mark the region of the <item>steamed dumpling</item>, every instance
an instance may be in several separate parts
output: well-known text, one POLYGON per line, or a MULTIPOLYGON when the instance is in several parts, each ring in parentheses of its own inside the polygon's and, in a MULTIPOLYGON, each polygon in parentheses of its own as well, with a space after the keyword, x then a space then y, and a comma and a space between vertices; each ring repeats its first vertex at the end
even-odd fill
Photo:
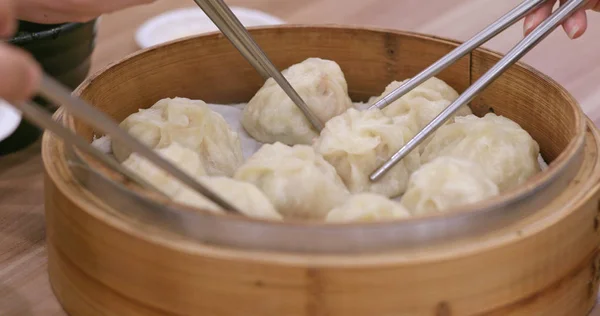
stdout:
MULTIPOLYGON (((121 123, 121 127, 152 148, 164 148, 173 143, 178 143, 198 153, 209 175, 220 175, 231 176, 243 161, 242 149, 238 134, 232 130, 222 116, 208 108, 205 102, 198 100, 193 100, 182 98, 162 99, 148 109, 143 109, 131 115, 121 123)), ((131 153, 128 149, 113 141, 113 152, 119 161, 125 160, 131 153)))
POLYGON ((474 203, 490 198, 499 194, 499 188, 487 175, 479 164, 468 160, 449 157, 439 157, 424 165, 410 176, 408 189, 400 201, 411 213, 416 215, 440 212, 451 208, 474 203))
MULTIPOLYGON (((150 108, 151 109, 140 109, 137 113, 133 113, 122 122, 121 122, 120 127, 128 132, 132 136, 151 148, 156 148, 160 140, 162 131, 166 124, 164 117, 163 119, 162 111, 150 108)), ((119 162, 123 162, 131 155, 132 151, 127 147, 122 145, 115 141, 111 141, 112 153, 119 162)))
MULTIPOLYGON (((459 97, 458 93, 451 87, 443 81, 435 77, 432 77, 417 87, 383 109, 384 114, 391 117, 413 113, 416 120, 416 125, 419 130, 423 128, 445 109, 449 105, 459 97)), ((395 81, 389 84, 381 96, 372 99, 370 103, 375 103, 402 85, 406 80, 401 82, 395 81)), ((456 116, 463 116, 473 114, 468 106, 463 106, 457 111, 456 116)))
POLYGON ((330 211, 326 219, 327 222, 355 222, 353 221, 370 222, 384 220, 390 220, 409 217, 410 213, 399 203, 380 195, 368 193, 354 195, 343 204, 330 211))
MULTIPOLYGON (((176 179, 141 156, 134 152, 122 163, 124 167, 130 170, 160 191, 170 197, 175 195, 181 190, 182 184, 176 179)), ((155 151, 165 159, 170 162, 190 176, 197 179, 202 176, 206 175, 205 169, 199 155, 195 152, 176 143, 172 143, 168 146, 155 151)))
MULTIPOLYGON (((250 135, 260 142, 267 143, 279 142, 290 145, 301 144, 311 144, 313 139, 318 135, 302 112, 273 79, 269 78, 244 109, 242 119, 242 125, 250 135)), ((317 117, 324 123, 353 106, 348 94, 347 84, 343 73, 338 64, 333 61, 316 58, 310 58, 300 63, 292 66, 282 72, 284 76, 317 117)))
MULTIPOLYGON (((231 203, 247 216, 268 219, 280 220, 281 218, 271 203, 261 191, 251 184, 238 181, 224 177, 207 177, 201 160, 197 153, 176 143, 172 143, 167 147, 156 150, 158 154, 223 198, 231 203)), ((139 155, 134 153, 122 164, 168 196, 181 203, 219 213, 224 212, 221 208, 208 199, 189 188, 139 155)))
POLYGON ((431 161, 437 157, 444 156, 449 156, 471 160, 482 166, 485 172, 492 181, 497 184, 501 192, 521 184, 533 175, 540 171, 540 167, 538 163, 539 145, 529 134, 516 123, 507 118, 490 113, 482 118, 472 115, 456 118, 454 123, 446 125, 440 128, 423 151, 422 158, 423 163, 431 161))
POLYGON ((309 146, 299 145, 292 147, 279 143, 263 145, 248 161, 237 170, 234 177, 235 179, 252 183, 264 192, 274 205, 278 212, 287 218, 310 219, 324 219, 329 211, 346 200, 349 194, 346 188, 333 167, 319 155, 309 146))
MULTIPOLYGON (((240 210, 245 215, 250 217, 273 220, 282 220, 282 216, 277 212, 273 205, 265 195, 256 187, 252 184, 235 180, 227 177, 203 177, 199 180, 205 186, 240 210)), ((174 199, 179 202, 190 206, 215 212, 216 213, 223 213, 224 211, 221 207, 206 198, 185 186, 175 195, 174 199)))
POLYGON ((329 163, 333 165, 351 193, 371 192, 390 197, 400 196, 405 190, 410 174, 420 166, 420 159, 418 151, 414 151, 396 165, 382 178, 374 183, 370 181, 369 176, 409 140, 416 133, 406 125, 396 122, 394 118, 387 117, 378 109, 363 111, 351 109, 345 113, 332 119, 328 122, 314 145, 315 151, 323 156, 329 163))

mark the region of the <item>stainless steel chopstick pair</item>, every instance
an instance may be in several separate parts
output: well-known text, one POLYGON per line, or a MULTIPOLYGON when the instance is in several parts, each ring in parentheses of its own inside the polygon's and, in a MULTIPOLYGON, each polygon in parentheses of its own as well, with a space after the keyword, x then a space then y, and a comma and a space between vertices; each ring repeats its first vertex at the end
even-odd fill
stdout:
MULTIPOLYGON (((72 96, 68 89, 44 74, 39 91, 42 96, 55 103, 64 106, 67 111, 91 124, 95 128, 109 135, 112 139, 125 145, 163 170, 226 210, 241 213, 238 209, 165 159, 125 131, 111 118, 79 98, 72 96)), ((371 180, 376 181, 438 128, 461 107, 469 102, 480 92, 543 39, 577 10, 587 3, 587 0, 571 0, 562 6, 520 42, 503 58, 450 105, 383 165, 371 175, 371 180)), ((227 6, 222 0, 194 0, 252 65, 265 77, 272 77, 298 106, 317 130, 322 130, 322 124, 310 111, 306 105, 283 76, 274 66, 227 6)), ((530 0, 523 3, 439 61, 372 106, 382 108, 399 98, 404 94, 438 73, 468 53, 522 18, 545 1, 541 0, 530 0)), ((49 113, 30 103, 24 102, 16 105, 28 119, 60 137, 66 142, 93 156, 111 168, 143 186, 161 192, 151 185, 94 147, 87 141, 53 120, 49 113)))
MULTIPOLYGON (((125 145, 161 169, 177 179, 192 189, 214 202, 225 210, 241 213, 237 208, 165 159, 124 130, 109 116, 79 98, 72 96, 69 90, 53 79, 44 74, 39 89, 39 94, 54 103, 63 107, 72 114, 87 122, 95 128, 109 135, 113 141, 117 141, 125 145)), ((107 166, 146 188, 152 189, 162 194, 159 190, 99 150, 93 146, 86 140, 54 120, 49 113, 33 103, 23 102, 13 105, 23 112, 24 116, 35 124, 53 133, 67 143, 73 145, 96 158, 107 166)))
MULTIPOLYGON (((559 8, 547 19, 520 42, 493 67, 470 87, 456 100, 380 167, 371 174, 370 181, 377 181, 442 125, 461 107, 470 102, 479 93, 495 80, 506 70, 548 35, 577 10, 586 4, 589 0, 570 0, 559 8)), ((272 76, 275 80, 301 110, 317 130, 321 131, 323 124, 311 112, 303 101, 287 81, 273 65, 265 54, 251 37, 245 28, 222 0, 194 0, 241 53, 265 79, 272 76)), ((382 109, 446 68, 523 18, 548 0, 526 0, 447 55, 426 69, 374 104, 370 109, 377 108, 382 109)))
MULTIPOLYGON (((72 114, 87 122, 95 128, 107 134, 115 141, 120 142, 158 167, 226 210, 241 213, 237 208, 194 179, 120 128, 118 124, 108 116, 79 98, 71 96, 70 91, 44 73, 39 90, 40 95, 55 103, 62 106, 72 114)), ((282 88, 308 119, 315 129, 319 131, 323 128, 323 124, 310 110, 302 99, 254 41, 241 23, 222 0, 194 0, 228 38, 232 43, 265 79, 272 77, 282 88)), ((35 104, 27 102, 13 104, 30 120, 35 124, 53 133, 68 143, 91 155, 107 166, 142 186, 162 194, 160 190, 100 151, 84 139, 52 119, 50 114, 35 104)))
MULTIPOLYGON (((440 127, 460 108, 470 102, 483 90, 487 87, 505 71, 545 38, 569 17, 588 2, 588 0, 569 0, 544 21, 513 48, 494 66, 467 89, 453 102, 392 156, 387 162, 371 174, 370 179, 376 181, 392 168, 440 127)), ((542 0, 527 0, 521 4, 466 42, 422 72, 411 79, 370 107, 382 109, 439 72, 518 21, 546 1, 542 0)))
POLYGON ((194 0, 195 2, 248 61, 263 77, 264 79, 273 78, 276 82, 303 113, 313 127, 320 132, 323 128, 324 123, 315 115, 282 74, 277 69, 264 52, 254 40, 243 25, 237 18, 223 0, 194 0))

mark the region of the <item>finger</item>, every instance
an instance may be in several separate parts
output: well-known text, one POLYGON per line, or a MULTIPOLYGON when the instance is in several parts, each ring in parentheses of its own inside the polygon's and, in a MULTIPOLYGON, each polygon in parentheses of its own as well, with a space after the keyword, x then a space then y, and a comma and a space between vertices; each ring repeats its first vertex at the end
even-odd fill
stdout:
POLYGON ((39 83, 41 75, 41 71, 35 60, 26 52, 7 44, 0 44, 0 72, 1 76, 0 85, 0 98, 3 98, 10 102, 28 100, 34 93, 39 83))
POLYGON ((129 7, 138 5, 149 4, 155 2, 155 0, 132 0, 110 1, 99 1, 95 0, 89 2, 96 4, 100 4, 94 8, 95 13, 100 14, 108 13, 129 7))
POLYGON ((590 5, 590 9, 594 11, 600 12, 600 1, 591 1, 589 5, 590 5))
MULTIPOLYGON (((582 8, 574 13, 573 15, 563 22, 562 26, 567 35, 572 39, 575 39, 579 37, 584 33, 587 28, 587 21, 586 8, 582 8)), ((560 0, 560 6, 564 5, 568 0, 560 0)))
POLYGON ((26 11, 26 13, 18 13, 18 19, 23 20, 30 22, 42 24, 57 24, 69 22, 81 23, 85 23, 91 21, 98 16, 76 15, 68 14, 57 12, 48 13, 43 11, 26 11))
POLYGON ((526 35, 530 33, 534 29, 547 18, 551 15, 554 6, 557 0, 549 0, 542 5, 537 9, 525 18, 524 29, 524 34, 526 35))
POLYGON ((70 1, 58 0, 54 1, 40 0, 29 0, 25 1, 21 0, 17 0, 16 5, 16 14, 18 19, 36 23, 47 24, 56 24, 68 22, 86 22, 94 18, 89 15, 79 12, 80 8, 77 6, 72 5, 68 6, 64 3, 70 1))
POLYGON ((154 2, 156 0, 110 0, 106 1, 90 0, 77 0, 77 5, 73 5, 74 0, 70 1, 62 0, 47 1, 49 0, 29 0, 30 4, 28 5, 30 9, 43 8, 56 16, 55 19, 69 17, 70 19, 85 20, 90 19, 90 17, 96 17, 106 13, 110 13, 118 10, 137 5, 146 4, 154 2))
POLYGON ((13 35, 16 30, 16 21, 14 3, 12 0, 0 0, 0 37, 8 38, 13 35))
POLYGON ((575 39, 579 37, 585 33, 587 26, 587 15, 585 10, 581 9, 576 12, 563 23, 563 29, 571 39, 575 39))
POLYGON ((87 22, 103 14, 108 13, 131 6, 155 2, 155 0, 106 0, 102 1, 94 0, 55 0, 51 1, 45 0, 29 0, 25 1, 19 0, 16 3, 16 10, 18 18, 24 20, 37 23, 52 24, 68 22, 87 22))

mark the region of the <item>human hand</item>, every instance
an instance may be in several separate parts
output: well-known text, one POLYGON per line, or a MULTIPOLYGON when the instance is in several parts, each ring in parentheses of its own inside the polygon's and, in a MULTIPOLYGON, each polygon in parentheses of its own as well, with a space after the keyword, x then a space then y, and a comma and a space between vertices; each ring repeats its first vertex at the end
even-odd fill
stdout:
MULTIPOLYGON (((590 0, 586 6, 572 15, 572 16, 563 23, 563 29, 571 39, 575 39, 581 36, 587 30, 587 18, 586 11, 589 10, 600 12, 600 0, 590 0)), ((558 0, 549 0, 528 16, 526 17, 524 25, 524 33, 526 35, 545 20, 545 19, 551 15, 553 7, 558 0)), ((567 0, 560 0, 560 5, 564 4, 567 0)))
MULTIPOLYGON (((0 42, 0 97, 8 101, 23 101, 29 99, 34 93, 38 85, 41 75, 41 71, 40 67, 34 59, 26 52, 22 50, 5 43, 0 42)), ((12 36, 16 29, 16 24, 14 4, 15 0, 0 0, 0 38, 7 38, 12 36)))
POLYGON ((121 9, 132 6, 154 2, 154 0, 15 0, 17 19, 24 20, 30 22, 46 24, 55 24, 67 22, 87 22, 105 13, 109 13, 121 9))

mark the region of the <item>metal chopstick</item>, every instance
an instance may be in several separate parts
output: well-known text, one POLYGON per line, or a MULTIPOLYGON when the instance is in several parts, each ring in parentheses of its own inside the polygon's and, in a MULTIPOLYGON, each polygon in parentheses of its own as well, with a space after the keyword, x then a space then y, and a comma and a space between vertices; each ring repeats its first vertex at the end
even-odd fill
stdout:
POLYGON ((276 82, 303 113, 313 127, 320 132, 323 128, 323 123, 310 109, 283 75, 276 68, 262 49, 258 45, 251 36, 246 29, 229 8, 222 0, 193 0, 207 15, 230 41, 261 75, 273 78, 276 82))
POLYGON ((469 53, 474 49, 485 43, 518 21, 548 0, 526 0, 467 41, 417 75, 407 81, 372 105, 369 109, 377 108, 382 109, 394 102, 418 86, 437 74, 469 53))
POLYGON ((267 80, 270 76, 267 70, 260 62, 257 58, 254 58, 252 53, 246 45, 246 44, 241 41, 241 36, 237 35, 234 29, 229 27, 224 21, 221 16, 217 13, 216 9, 207 1, 195 1, 198 5, 220 30, 232 43, 238 50, 243 56, 263 78, 263 79, 267 80))
MULTIPOLYGON (((108 116, 79 98, 72 96, 66 88, 51 78, 44 74, 42 78, 39 90, 39 94, 56 104, 60 104, 68 111, 74 115, 86 121, 91 125, 109 135, 112 139, 122 143, 161 169, 177 179, 189 187, 212 201, 227 211, 241 213, 237 208, 226 201, 199 182, 178 168, 151 149, 123 130, 108 116)), ((66 141, 72 140, 69 138, 62 138, 66 141)), ((25 106, 24 109, 31 110, 25 106)))
POLYGON ((107 166, 118 172, 147 189, 150 189, 164 196, 164 194, 154 186, 143 179, 103 153, 81 137, 73 133, 59 123, 53 120, 52 115, 36 104, 25 102, 20 103, 11 104, 22 112, 25 117, 35 124, 53 133, 68 143, 77 147, 81 150, 93 156, 107 166))
POLYGON ((563 22, 576 11, 584 6, 589 0, 571 0, 560 7, 548 18, 523 39, 496 64, 472 85, 451 104, 409 141, 385 163, 370 176, 371 181, 376 181, 405 157, 448 120, 459 108, 473 100, 477 94, 483 90, 503 73, 507 69, 515 63, 559 26, 563 22))

